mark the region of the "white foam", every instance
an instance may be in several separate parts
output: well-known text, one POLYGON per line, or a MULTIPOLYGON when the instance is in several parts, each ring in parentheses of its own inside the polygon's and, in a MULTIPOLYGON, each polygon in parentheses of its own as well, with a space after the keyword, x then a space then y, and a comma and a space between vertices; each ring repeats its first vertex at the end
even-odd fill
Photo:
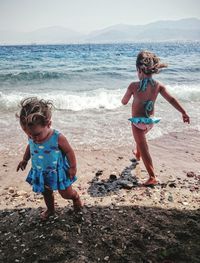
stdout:
POLYGON ((62 95, 57 95, 49 96, 49 98, 53 100, 55 103, 56 108, 77 111, 88 109, 114 109, 120 106, 121 106, 121 94, 118 92, 101 91, 94 94, 87 94, 85 93, 80 95, 76 94, 62 95))
POLYGON ((20 94, 22 95, 14 93, 9 94, 5 94, 1 92, 0 93, 0 106, 1 110, 4 109, 10 110, 15 109, 16 109, 20 101, 20 100, 24 98, 25 94, 20 94))
MULTIPOLYGON (((48 99, 53 101, 55 108, 61 110, 69 110, 76 111, 92 109, 114 109, 121 106, 122 91, 116 90, 115 91, 97 90, 98 91, 87 92, 73 93, 69 94, 69 93, 63 91, 47 93, 42 93, 38 94, 38 98, 48 99)), ((14 93, 10 94, 6 94, 0 93, 0 102, 1 108, 8 109, 16 109, 21 99, 30 96, 34 96, 31 94, 27 94, 23 93, 19 94, 14 93)))
MULTIPOLYGON (((112 110, 117 108, 121 106, 121 99, 124 94, 126 89, 109 90, 103 89, 94 90, 85 92, 73 92, 63 90, 55 91, 41 92, 37 94, 13 91, 14 92, 7 94, 0 91, 0 105, 1 109, 12 110, 16 110, 19 103, 22 98, 33 96, 38 96, 39 98, 48 99, 52 100, 57 110, 68 110, 77 111, 97 109, 105 109, 112 110)), ((176 85, 174 86, 167 86, 168 91, 174 96, 181 101, 200 102, 200 87, 197 85, 192 85, 188 86, 184 85, 176 85)))
POLYGON ((200 101, 200 86, 199 84, 197 85, 192 84, 188 85, 181 85, 177 84, 172 86, 168 85, 166 86, 168 91, 174 96, 178 99, 182 100, 183 101, 200 101))

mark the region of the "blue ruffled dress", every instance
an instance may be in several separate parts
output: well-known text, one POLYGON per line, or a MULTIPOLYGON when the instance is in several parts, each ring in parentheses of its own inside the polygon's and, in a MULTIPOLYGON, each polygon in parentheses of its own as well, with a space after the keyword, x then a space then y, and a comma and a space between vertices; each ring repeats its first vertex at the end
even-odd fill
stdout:
POLYGON ((40 143, 36 143, 31 139, 29 139, 29 143, 32 163, 32 167, 26 179, 27 182, 32 185, 34 192, 39 193, 44 192, 46 186, 53 190, 63 190, 70 186, 73 182, 77 180, 76 176, 71 180, 68 173, 70 166, 65 154, 60 150, 58 146, 58 142, 59 132, 54 130, 53 134, 48 140, 41 144, 40 143))

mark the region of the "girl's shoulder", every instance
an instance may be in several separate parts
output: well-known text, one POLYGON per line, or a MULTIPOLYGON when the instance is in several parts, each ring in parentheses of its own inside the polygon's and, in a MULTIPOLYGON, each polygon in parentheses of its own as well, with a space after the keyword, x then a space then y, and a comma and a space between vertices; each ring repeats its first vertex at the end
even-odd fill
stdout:
POLYGON ((54 132, 58 145, 62 142, 65 137, 60 131, 56 130, 54 132))
POLYGON ((129 90, 133 92, 139 87, 139 83, 141 82, 137 81, 133 81, 135 82, 131 82, 128 88, 129 90))
POLYGON ((65 135, 63 133, 59 132, 58 133, 58 144, 62 144, 63 142, 67 141, 67 139, 65 135))
POLYGON ((159 90, 159 93, 164 87, 165 89, 165 86, 161 81, 155 80, 154 79, 155 85, 159 90))
POLYGON ((134 81, 129 84, 133 86, 133 87, 138 86, 140 82, 138 81, 134 81))

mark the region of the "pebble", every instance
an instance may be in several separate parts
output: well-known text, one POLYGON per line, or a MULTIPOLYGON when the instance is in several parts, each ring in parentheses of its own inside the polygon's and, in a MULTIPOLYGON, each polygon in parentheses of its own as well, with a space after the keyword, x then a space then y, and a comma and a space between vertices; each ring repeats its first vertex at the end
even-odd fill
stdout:
POLYGON ((94 174, 97 176, 99 176, 103 174, 103 170, 99 170, 94 174))
POLYGON ((112 173, 111 175, 110 173, 110 177, 109 177, 111 181, 117 180, 117 175, 112 173))
POLYGON ((16 192, 15 191, 13 187, 9 187, 8 190, 8 192, 12 194, 12 193, 16 192))
POLYGON ((120 184, 123 188, 127 189, 131 189, 133 187, 133 183, 129 182, 131 181, 125 180, 121 180, 117 183, 120 184))
POLYGON ((172 188, 176 188, 176 183, 171 182, 171 183, 168 184, 168 186, 172 188))
POLYGON ((169 193, 168 200, 168 201, 173 202, 173 196, 170 194, 169 193))
POLYGON ((77 229, 77 233, 80 234, 81 234, 81 229, 78 225, 77 229))
POLYGON ((195 177, 196 175, 194 172, 190 171, 191 172, 187 172, 187 177, 195 177))
POLYGON ((20 190, 16 192, 16 196, 24 196, 28 197, 29 195, 26 191, 22 190, 20 190))

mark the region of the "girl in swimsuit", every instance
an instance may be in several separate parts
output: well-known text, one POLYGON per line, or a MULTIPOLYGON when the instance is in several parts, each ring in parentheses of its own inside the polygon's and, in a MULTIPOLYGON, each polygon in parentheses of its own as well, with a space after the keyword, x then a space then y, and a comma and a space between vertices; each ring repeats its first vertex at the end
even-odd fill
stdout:
POLYGON ((22 100, 20 105, 21 107, 20 114, 16 116, 19 118, 21 127, 28 137, 28 143, 23 158, 18 164, 17 171, 25 169, 29 160, 31 159, 31 169, 28 174, 26 180, 33 188, 34 192, 43 194, 44 199, 47 209, 41 215, 41 219, 45 220, 55 213, 54 196, 54 190, 58 190, 59 194, 65 199, 71 199, 75 210, 81 210, 82 204, 79 194, 72 188, 72 184, 76 181, 76 158, 73 150, 65 136, 58 131, 51 128, 51 110, 53 105, 50 101, 40 100, 35 97, 30 97, 22 100))
POLYGON ((132 128, 133 136, 135 140, 136 144, 136 149, 134 152, 137 160, 140 160, 140 156, 143 161, 147 171, 149 175, 149 179, 143 184, 146 186, 155 185, 159 182, 155 174, 152 159, 150 155, 146 138, 146 133, 152 128, 154 123, 160 122, 160 119, 154 117, 154 104, 156 100, 159 93, 176 109, 182 114, 183 122, 189 123, 190 119, 186 112, 180 104, 175 98, 170 95, 166 88, 161 82, 155 81, 152 77, 154 73, 159 73, 160 69, 167 67, 167 64, 161 63, 159 58, 151 52, 147 51, 142 51, 137 55, 136 66, 139 81, 131 83, 128 88, 122 100, 122 104, 125 105, 129 102, 130 99, 133 95, 132 112, 132 118, 128 119, 132 122, 132 128))

